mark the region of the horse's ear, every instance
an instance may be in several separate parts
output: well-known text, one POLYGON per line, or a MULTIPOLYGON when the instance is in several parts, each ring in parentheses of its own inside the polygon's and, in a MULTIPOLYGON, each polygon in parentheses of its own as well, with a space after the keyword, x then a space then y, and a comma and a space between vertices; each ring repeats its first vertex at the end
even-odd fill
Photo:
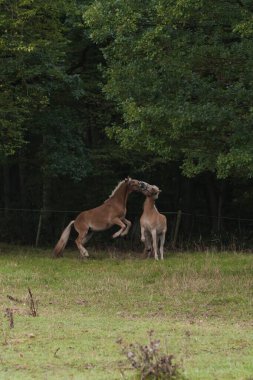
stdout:
POLYGON ((159 193, 161 193, 163 191, 159 189, 159 193))
POLYGON ((125 180, 123 181, 128 182, 132 179, 128 176, 129 177, 125 178, 125 180))

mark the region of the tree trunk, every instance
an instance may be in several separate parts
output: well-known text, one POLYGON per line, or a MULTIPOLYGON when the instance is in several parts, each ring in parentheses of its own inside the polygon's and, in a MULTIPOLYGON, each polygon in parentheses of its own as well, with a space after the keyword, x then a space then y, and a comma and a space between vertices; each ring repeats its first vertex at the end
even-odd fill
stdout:
POLYGON ((226 183, 225 180, 222 180, 219 187, 218 205, 218 232, 220 233, 222 229, 222 211, 224 196, 226 187, 226 183))
POLYGON ((208 214, 210 215, 211 223, 211 231, 214 235, 215 234, 219 231, 218 224, 219 226, 218 219, 219 221, 218 214, 218 210, 219 208, 218 203, 218 199, 217 188, 215 178, 213 174, 211 173, 206 173, 205 178, 206 192, 207 196, 208 210, 208 214))
POLYGON ((18 166, 19 181, 20 191, 20 203, 22 208, 26 208, 26 200, 27 202, 25 183, 25 167, 20 153, 19 157, 18 166))
MULTIPOLYGON (((27 205, 27 201, 25 183, 25 169, 21 154, 19 155, 18 168, 18 177, 20 192, 20 202, 21 208, 25 209, 27 205)), ((30 229, 32 218, 31 213, 25 211, 21 211, 20 214, 21 226, 22 236, 21 240, 25 243, 30 240, 30 229)))
POLYGON ((7 161, 6 160, 3 164, 3 197, 4 209, 4 213, 5 217, 7 217, 9 213, 10 203, 10 174, 9 165, 7 161))
POLYGON ((194 179, 185 178, 184 177, 182 186, 183 190, 182 193, 183 193, 181 205, 181 209, 184 214, 185 212, 185 215, 183 215, 182 222, 182 227, 185 234, 189 236, 191 232, 192 223, 194 210, 195 206, 194 201, 195 201, 194 196, 194 179))
POLYGON ((36 238, 36 246, 39 246, 39 243, 45 242, 49 242, 48 241, 50 237, 48 232, 51 232, 49 228, 50 224, 49 222, 50 214, 49 209, 50 211, 50 204, 51 186, 51 182, 49 178, 45 176, 44 176, 43 180, 42 197, 42 207, 41 212, 38 218, 38 226, 36 238))

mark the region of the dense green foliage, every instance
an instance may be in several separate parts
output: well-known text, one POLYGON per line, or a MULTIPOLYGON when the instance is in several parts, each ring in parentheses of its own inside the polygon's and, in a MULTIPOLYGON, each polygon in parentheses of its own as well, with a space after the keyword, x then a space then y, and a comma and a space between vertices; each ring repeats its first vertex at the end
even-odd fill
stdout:
POLYGON ((50 94, 58 87, 64 79, 64 59, 67 42, 63 35, 64 31, 64 25, 60 19, 64 14, 64 1, 49 2, 41 1, 36 2, 24 0, 16 1, 9 0, 0 2, 1 62, 1 141, 1 152, 8 154, 14 153, 17 148, 22 144, 24 139, 23 132, 27 128, 26 124, 34 115, 49 106, 50 94))
POLYGON ((13 154, 25 143, 35 141, 39 151, 39 157, 43 171, 46 176, 55 176, 61 174, 67 174, 78 180, 86 175, 90 165, 87 161, 87 153, 84 143, 84 131, 82 117, 77 110, 79 99, 85 96, 85 89, 82 79, 70 66, 75 64, 71 55, 75 46, 72 39, 76 38, 73 32, 73 26, 76 34, 80 37, 82 25, 81 18, 81 12, 74 1, 67 1, 59 0, 54 2, 46 1, 28 1, 21 0, 16 3, 11 0, 0 2, 1 17, 0 21, 1 39, 1 113, 1 153, 6 155, 13 154))
MULTIPOLYGON (((188 0, 167 1, 159 0, 142 1, 40 0, 0 0, 0 208, 1 240, 30 243, 35 241, 40 209, 44 210, 41 242, 52 244, 69 218, 77 214, 69 211, 94 207, 105 200, 121 179, 128 175, 156 184, 163 189, 157 205, 160 210, 175 212, 180 209, 185 212, 180 229, 182 234, 190 240, 222 231, 230 233, 229 237, 225 234, 225 242, 234 241, 236 231, 240 248, 251 244, 252 221, 235 221, 230 223, 220 219, 224 216, 251 219, 253 202, 252 181, 252 79, 253 71, 252 22, 253 8, 250 0, 212 1, 188 0), (59 211, 68 209, 68 213, 55 213, 59 211)), ((134 195, 129 198, 128 208, 129 216, 134 225, 129 241, 138 240, 138 221, 144 197, 134 195)), ((169 241, 175 226, 175 214, 169 217, 170 227, 169 241)))
POLYGON ((90 27, 92 39, 103 46, 103 52, 107 65, 105 70, 107 82, 104 89, 107 95, 117 103, 124 117, 124 124, 117 124, 109 132, 126 148, 146 149, 168 161, 181 158, 183 172, 190 177, 206 171, 215 171, 220 178, 236 175, 253 177, 253 135, 252 131, 253 117, 252 101, 253 93, 253 51, 252 24, 253 10, 251 1, 200 0, 168 1, 102 1, 98 0, 93 2, 85 14, 86 23, 90 27))

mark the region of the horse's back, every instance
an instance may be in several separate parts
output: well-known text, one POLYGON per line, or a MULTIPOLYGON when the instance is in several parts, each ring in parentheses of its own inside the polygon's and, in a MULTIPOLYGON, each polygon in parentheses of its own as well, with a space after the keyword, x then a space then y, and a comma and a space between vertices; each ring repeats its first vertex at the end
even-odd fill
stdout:
POLYGON ((159 233, 166 232, 167 228, 167 220, 166 216, 158 212, 155 212, 151 214, 148 214, 144 212, 141 217, 140 220, 140 225, 146 229, 150 231, 152 230, 156 230, 158 234, 159 233))
POLYGON ((109 201, 97 207, 89 210, 86 210, 80 213, 75 220, 75 225, 76 229, 84 228, 88 228, 94 231, 100 231, 105 230, 111 227, 114 223, 114 217, 124 217, 124 210, 119 210, 116 208, 109 201))

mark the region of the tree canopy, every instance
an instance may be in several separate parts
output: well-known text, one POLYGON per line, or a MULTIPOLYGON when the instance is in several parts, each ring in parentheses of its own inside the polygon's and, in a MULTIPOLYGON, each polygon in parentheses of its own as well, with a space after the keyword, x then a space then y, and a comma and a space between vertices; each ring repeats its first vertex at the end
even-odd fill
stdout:
POLYGON ((51 93, 54 89, 64 78, 64 59, 67 40, 64 36, 65 26, 61 19, 66 13, 66 4, 60 0, 54 2, 25 0, 14 1, 2 0, 0 4, 0 33, 1 59, 0 63, 1 77, 0 83, 1 95, 1 108, 0 112, 1 124, 1 142, 0 151, 6 154, 12 154, 24 141, 24 132, 26 128, 26 121, 32 118, 33 114, 42 110, 48 105, 51 93))
POLYGON ((253 88, 253 48, 252 29, 253 11, 252 2, 248 0, 177 0, 130 1, 118 0, 95 0, 86 10, 84 17, 92 38, 101 48, 106 62, 104 69, 106 81, 104 88, 107 97, 115 101, 123 117, 123 123, 117 123, 107 132, 125 148, 150 151, 167 161, 181 160, 183 173, 188 176, 194 176, 199 173, 207 171, 215 172, 219 178, 237 175, 247 177, 253 177, 253 110, 252 106, 253 88))
POLYGON ((0 155, 12 155, 27 143, 32 141, 38 146, 39 159, 45 175, 52 176, 68 174, 74 178, 79 179, 86 175, 89 165, 86 158, 87 153, 82 136, 83 132, 77 113, 70 108, 70 99, 78 99, 83 96, 84 91, 81 79, 75 72, 67 73, 70 64, 68 55, 71 49, 72 38, 71 31, 74 24, 77 31, 81 20, 81 13, 73 1, 58 0, 53 2, 46 1, 18 0, 20 1, 4 0, 0 4, 1 17, 0 22, 1 63, 0 98, 0 155), (60 96, 64 94, 64 101, 59 101, 60 96))

